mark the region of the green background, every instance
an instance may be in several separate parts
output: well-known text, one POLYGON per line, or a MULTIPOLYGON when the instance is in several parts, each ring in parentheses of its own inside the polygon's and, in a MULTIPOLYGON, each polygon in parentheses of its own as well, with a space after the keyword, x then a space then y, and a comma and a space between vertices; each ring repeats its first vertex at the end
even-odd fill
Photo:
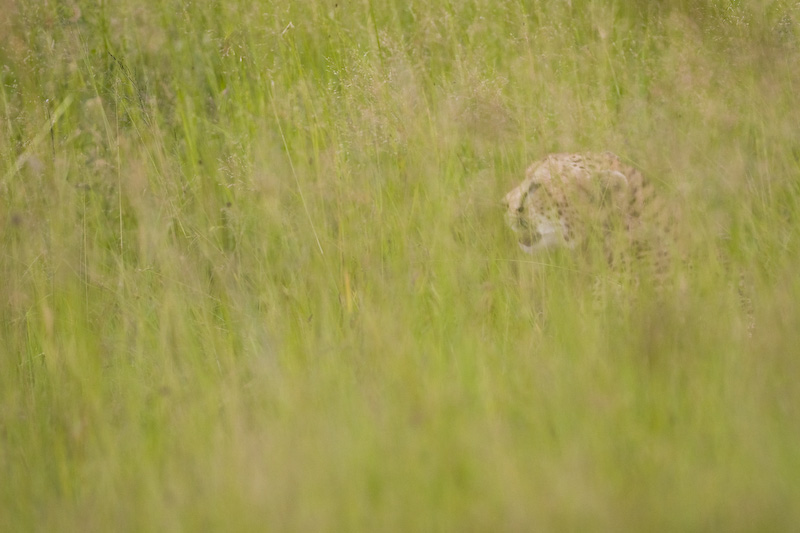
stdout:
POLYGON ((797 275, 800 195, 800 7, 791 1, 349 1, 154 1, 54 2, 0 0, 0 509, 0 531, 781 531, 800 521, 800 280, 797 275), (563 254, 524 256, 503 219, 502 196, 522 179, 526 165, 550 152, 611 150, 643 171, 663 197, 681 208, 675 219, 678 255, 663 292, 615 281, 605 265, 563 254))

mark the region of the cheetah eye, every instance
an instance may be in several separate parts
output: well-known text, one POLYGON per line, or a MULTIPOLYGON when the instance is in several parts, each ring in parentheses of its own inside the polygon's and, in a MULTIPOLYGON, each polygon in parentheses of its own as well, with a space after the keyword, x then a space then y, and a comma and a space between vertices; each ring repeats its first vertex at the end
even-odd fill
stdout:
POLYGON ((522 213, 524 209, 524 204, 525 200, 539 188, 541 184, 536 182, 532 182, 522 196, 520 203, 516 210, 518 213, 522 213))

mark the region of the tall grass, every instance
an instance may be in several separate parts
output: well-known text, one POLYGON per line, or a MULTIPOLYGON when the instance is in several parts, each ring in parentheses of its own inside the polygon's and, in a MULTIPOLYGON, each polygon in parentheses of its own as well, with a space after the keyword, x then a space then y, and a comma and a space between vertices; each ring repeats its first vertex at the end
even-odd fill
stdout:
POLYGON ((800 212, 799 10, 795 2, 513 2, 347 2, 32 2, 11 0, 0 4, 0 442, 0 529, 10 531, 276 530, 789 530, 800 518, 800 332, 798 227, 800 212), (549 151, 612 150, 640 168, 680 210, 679 243, 686 259, 673 266, 674 288, 665 293, 599 284, 605 273, 580 266, 569 253, 533 258, 521 254, 504 223, 499 199, 521 179, 526 164, 549 151))

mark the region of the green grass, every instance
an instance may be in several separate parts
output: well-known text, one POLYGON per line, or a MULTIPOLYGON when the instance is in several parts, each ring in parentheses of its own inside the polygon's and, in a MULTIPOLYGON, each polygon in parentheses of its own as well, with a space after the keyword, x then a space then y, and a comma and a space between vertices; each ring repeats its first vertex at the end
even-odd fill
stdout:
POLYGON ((15 0, 0 3, 0 339, 0 530, 7 531, 514 531, 789 531, 800 519, 800 250, 800 8, 792 1, 624 2, 579 1, 290 2, 42 2, 15 0), (688 260, 674 265, 672 289, 662 293, 603 285, 605 273, 564 254, 534 258, 522 255, 504 222, 500 198, 521 179, 527 163, 552 151, 612 150, 643 170, 667 199, 682 206, 678 244, 688 260), (753 307, 741 305, 739 279, 753 307))

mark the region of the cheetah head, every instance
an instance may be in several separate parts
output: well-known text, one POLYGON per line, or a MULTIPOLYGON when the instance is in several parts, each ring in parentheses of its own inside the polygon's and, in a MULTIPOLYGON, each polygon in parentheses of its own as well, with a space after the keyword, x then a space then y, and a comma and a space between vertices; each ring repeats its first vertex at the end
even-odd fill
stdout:
POLYGON ((506 218, 509 225, 517 235, 520 248, 527 253, 534 254, 547 250, 564 247, 570 248, 574 245, 570 238, 568 225, 563 212, 559 211, 558 203, 549 190, 548 184, 528 179, 504 196, 503 203, 506 209, 506 218))

